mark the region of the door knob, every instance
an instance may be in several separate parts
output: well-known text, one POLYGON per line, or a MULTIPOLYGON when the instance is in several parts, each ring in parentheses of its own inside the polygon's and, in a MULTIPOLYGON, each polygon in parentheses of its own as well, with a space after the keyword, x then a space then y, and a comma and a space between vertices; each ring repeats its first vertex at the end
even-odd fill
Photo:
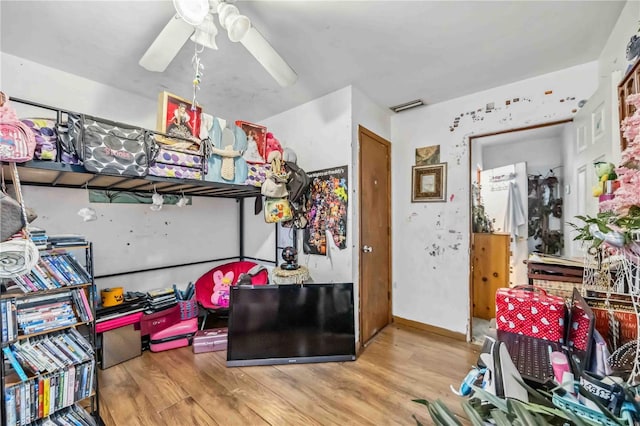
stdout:
POLYGON ((374 249, 370 246, 364 245, 362 249, 363 252, 368 253, 372 252, 373 250, 374 249))

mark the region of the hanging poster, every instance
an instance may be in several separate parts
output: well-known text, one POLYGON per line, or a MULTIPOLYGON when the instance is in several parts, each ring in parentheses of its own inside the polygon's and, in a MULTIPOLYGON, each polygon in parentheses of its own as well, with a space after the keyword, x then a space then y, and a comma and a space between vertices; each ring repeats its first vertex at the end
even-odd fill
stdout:
POLYGON ((346 249, 347 227, 347 205, 348 201, 347 166, 341 166, 307 173, 311 179, 310 192, 307 203, 308 225, 304 230, 303 241, 303 250, 305 254, 312 254, 327 255, 327 235, 332 238, 335 245, 340 249, 346 249))

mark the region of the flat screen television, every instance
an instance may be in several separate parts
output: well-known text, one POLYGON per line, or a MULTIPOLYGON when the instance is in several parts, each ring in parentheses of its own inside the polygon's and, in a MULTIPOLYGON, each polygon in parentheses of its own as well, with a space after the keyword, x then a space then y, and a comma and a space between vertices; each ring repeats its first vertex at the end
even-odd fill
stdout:
POLYGON ((355 346, 354 299, 352 282, 323 284, 244 286, 235 286, 230 288, 230 302, 228 328, 227 367, 242 366, 341 361, 351 361, 356 359, 355 346))

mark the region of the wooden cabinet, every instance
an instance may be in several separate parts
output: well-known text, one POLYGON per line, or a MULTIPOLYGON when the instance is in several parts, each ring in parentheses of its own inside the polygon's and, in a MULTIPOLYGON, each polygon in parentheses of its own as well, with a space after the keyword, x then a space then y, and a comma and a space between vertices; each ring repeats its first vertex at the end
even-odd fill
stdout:
MULTIPOLYGON (((630 71, 626 75, 619 85, 618 87, 619 117, 620 121, 630 116, 634 113, 634 107, 625 103, 628 95, 640 93, 640 60, 638 60, 630 71)), ((627 146, 627 140, 621 135, 621 149, 624 150, 627 146)))
POLYGON ((495 317, 495 295, 498 288, 509 287, 509 265, 510 255, 509 251, 510 239, 510 234, 482 233, 474 233, 472 248, 472 275, 473 297, 473 316, 488 320, 495 317))

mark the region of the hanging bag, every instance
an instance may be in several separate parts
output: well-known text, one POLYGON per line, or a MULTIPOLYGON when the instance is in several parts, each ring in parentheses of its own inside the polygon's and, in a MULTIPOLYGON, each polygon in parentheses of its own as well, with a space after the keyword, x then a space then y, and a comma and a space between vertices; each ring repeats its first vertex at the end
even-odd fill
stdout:
MULTIPOLYGON (((39 258, 39 253, 38 249, 31 239, 28 229, 28 222, 27 213, 22 196, 21 187, 16 164, 11 164, 12 179, 16 194, 20 207, 23 231, 23 239, 15 239, 0 243, 0 278, 12 278, 29 273, 37 263, 39 258)), ((4 192, 4 177, 2 174, 2 189, 4 192)))
POLYGON ((286 185, 284 182, 276 182, 272 175, 271 177, 267 178, 261 187, 261 194, 267 197, 274 198, 283 198, 288 196, 288 193, 286 185))
POLYGON ((274 223, 286 221, 290 221, 293 217, 291 206, 287 198, 266 198, 264 209, 265 219, 265 223, 274 223))
POLYGON ((5 162, 20 163, 29 161, 33 158, 36 147, 36 141, 33 132, 23 123, 19 120, 15 111, 9 104, 9 98, 2 92, 0 92, 0 161, 5 162))

